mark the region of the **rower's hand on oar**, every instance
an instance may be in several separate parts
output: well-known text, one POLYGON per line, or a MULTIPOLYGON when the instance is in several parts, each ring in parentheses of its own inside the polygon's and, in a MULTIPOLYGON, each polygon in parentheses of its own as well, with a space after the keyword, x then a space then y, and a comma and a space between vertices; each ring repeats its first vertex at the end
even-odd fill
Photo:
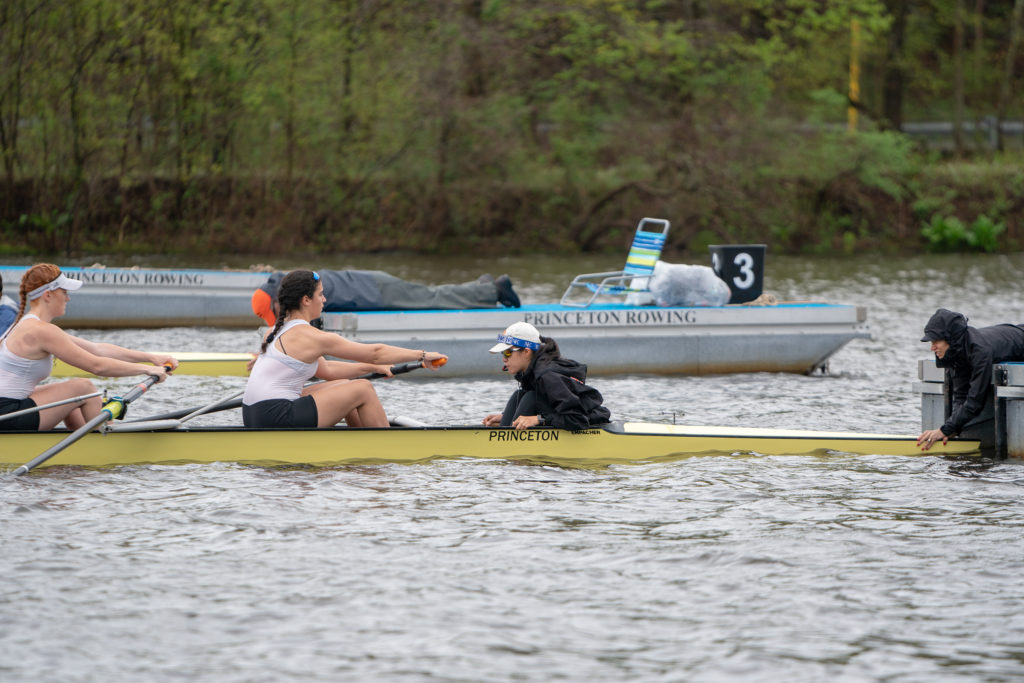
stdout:
POLYGON ((384 365, 370 364, 373 369, 372 374, 382 375, 382 378, 393 377, 394 375, 391 365, 384 365))
POLYGON ((930 449, 936 442, 941 441, 944 445, 948 444, 949 436, 945 435, 940 429, 934 429, 932 430, 927 430, 920 435, 918 439, 917 444, 921 449, 926 451, 930 449))
POLYGON ((446 355, 435 352, 424 352, 422 364, 423 367, 434 371, 438 370, 446 364, 449 358, 446 355))
POLYGON ((173 367, 169 362, 161 365, 152 367, 148 366, 144 366, 146 369, 146 374, 157 378, 157 384, 165 381, 175 367, 177 367, 177 361, 174 361, 173 367))
POLYGON ((177 359, 171 356, 160 355, 151 353, 149 362, 150 362, 155 366, 164 366, 169 368, 168 372, 175 370, 180 365, 177 359))

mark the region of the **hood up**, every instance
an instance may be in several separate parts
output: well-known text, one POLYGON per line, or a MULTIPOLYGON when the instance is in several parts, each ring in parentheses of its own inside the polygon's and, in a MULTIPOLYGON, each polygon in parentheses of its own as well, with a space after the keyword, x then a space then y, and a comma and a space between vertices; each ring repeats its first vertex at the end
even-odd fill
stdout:
POLYGON ((962 314, 940 307, 931 317, 925 326, 921 341, 926 342, 941 340, 945 341, 951 346, 944 358, 937 361, 940 366, 950 365, 962 353, 967 329, 967 318, 962 314))

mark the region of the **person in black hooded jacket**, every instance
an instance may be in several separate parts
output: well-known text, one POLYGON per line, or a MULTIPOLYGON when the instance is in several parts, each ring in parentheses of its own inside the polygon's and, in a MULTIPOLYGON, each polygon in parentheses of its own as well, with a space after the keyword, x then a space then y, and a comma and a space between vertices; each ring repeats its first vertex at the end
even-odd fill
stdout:
POLYGON ((951 414, 940 428, 923 431, 918 440, 918 445, 926 451, 937 441, 947 442, 950 437, 960 433, 964 426, 982 412, 992 388, 992 366, 997 363, 1024 360, 1024 327, 1011 324, 1003 324, 980 328, 969 327, 966 316, 940 307, 931 317, 925 327, 921 342, 931 342, 931 351, 935 353, 937 367, 951 368, 953 397, 951 414))
POLYGON ((503 358, 503 371, 513 372, 521 387, 512 394, 502 414, 487 414, 482 423, 487 426, 511 426, 521 430, 536 426, 548 426, 572 430, 580 430, 610 422, 610 411, 602 405, 603 399, 599 391, 585 383, 587 366, 561 356, 557 343, 551 338, 541 336, 534 326, 525 322, 516 322, 496 337, 499 343, 490 349, 490 353, 501 353, 503 358))

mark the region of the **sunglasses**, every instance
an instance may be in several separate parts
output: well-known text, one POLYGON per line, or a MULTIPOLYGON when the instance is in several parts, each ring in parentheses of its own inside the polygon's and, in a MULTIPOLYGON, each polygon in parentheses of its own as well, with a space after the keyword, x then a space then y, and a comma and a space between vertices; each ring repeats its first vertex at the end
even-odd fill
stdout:
POLYGON ((524 350, 520 348, 510 348, 502 351, 501 354, 506 359, 510 358, 513 352, 518 352, 524 350))

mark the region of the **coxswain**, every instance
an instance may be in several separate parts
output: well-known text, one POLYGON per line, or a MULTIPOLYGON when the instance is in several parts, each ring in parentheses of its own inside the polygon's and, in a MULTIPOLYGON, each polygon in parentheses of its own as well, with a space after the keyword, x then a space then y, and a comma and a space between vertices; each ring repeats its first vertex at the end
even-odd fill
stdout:
POLYGON ((490 348, 490 353, 499 354, 503 361, 502 370, 512 374, 520 386, 509 399, 503 413, 487 414, 482 423, 487 426, 510 426, 519 429, 542 426, 579 430, 610 422, 610 411, 603 405, 603 398, 598 390, 586 384, 587 365, 562 357, 555 339, 541 336, 537 328, 527 322, 516 322, 497 336, 498 343, 490 348))

